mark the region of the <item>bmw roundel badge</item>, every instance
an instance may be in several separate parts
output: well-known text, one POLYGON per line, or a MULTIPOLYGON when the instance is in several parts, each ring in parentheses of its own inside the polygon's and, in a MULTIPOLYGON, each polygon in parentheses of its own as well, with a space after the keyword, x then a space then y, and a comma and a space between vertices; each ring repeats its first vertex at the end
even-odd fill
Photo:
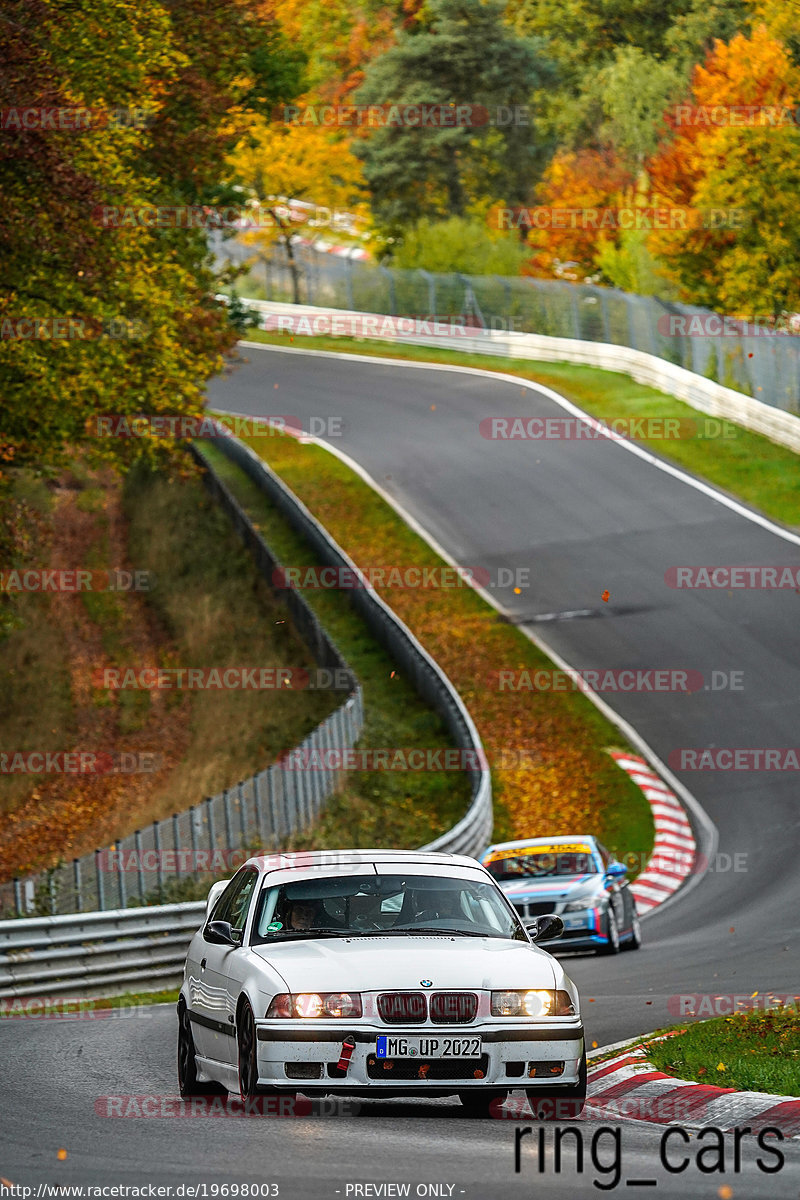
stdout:
POLYGON ((427 979, 421 979, 420 983, 422 987, 427 988, 432 987, 433 985, 432 981, 427 979))

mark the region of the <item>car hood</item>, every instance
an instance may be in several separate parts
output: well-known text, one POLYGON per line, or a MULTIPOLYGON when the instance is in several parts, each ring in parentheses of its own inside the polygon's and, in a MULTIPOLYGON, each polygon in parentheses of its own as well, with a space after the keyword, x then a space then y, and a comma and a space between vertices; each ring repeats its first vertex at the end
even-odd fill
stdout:
POLYGON ((513 902, 540 901, 572 901, 589 897, 604 890, 601 876, 594 873, 580 876, 569 877, 559 880, 537 881, 530 879, 503 881, 499 885, 508 898, 513 902))
POLYGON ((430 980, 435 989, 554 988, 556 976, 554 961, 548 953, 530 944, 505 939, 414 935, 407 937, 332 938, 284 942, 251 947, 252 952, 270 963, 281 975, 292 992, 333 991, 418 990, 423 979, 430 980))

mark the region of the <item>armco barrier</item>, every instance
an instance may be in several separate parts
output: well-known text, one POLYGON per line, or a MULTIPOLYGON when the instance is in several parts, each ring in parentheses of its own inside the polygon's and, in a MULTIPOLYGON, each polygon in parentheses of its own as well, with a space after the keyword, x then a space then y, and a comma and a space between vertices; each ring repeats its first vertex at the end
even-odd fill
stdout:
MULTIPOLYGON (((206 903, 193 903, 6 921, 0 922, 0 1001, 16 998, 47 997, 56 1009, 60 998, 97 995, 106 996, 174 988, 180 979, 189 942, 201 922, 206 903)), ((9 1005, 0 1005, 0 1020, 9 1005)))
MULTIPOLYGON (((268 497, 290 525, 309 542, 320 562, 327 566, 348 569, 362 578, 364 585, 347 592, 351 603, 363 618, 375 637, 409 676, 419 694, 439 713, 458 747, 475 753, 477 761, 486 762, 482 744, 474 724, 458 693, 444 672, 363 576, 354 563, 285 483, 249 448, 234 437, 223 436, 215 444, 246 473, 255 485, 268 497)), ((474 855, 489 842, 492 828, 491 777, 487 766, 469 771, 473 799, 469 811, 457 825, 424 848, 433 850, 474 855)))
MULTIPOLYGON (((34 876, 0 886, 0 910, 46 912, 51 915, 117 909, 163 896, 166 882, 178 884, 192 874, 217 874, 247 857, 247 848, 274 849, 309 829, 339 782, 332 768, 311 772, 286 770, 279 761, 254 776, 161 821, 157 821, 106 847, 34 876)), ((301 594, 290 590, 285 597, 294 625, 320 667, 335 670, 350 690, 342 703, 307 736, 296 750, 313 752, 353 749, 363 729, 363 698, 360 684, 301 594)), ((206 485, 229 517, 270 587, 274 569, 281 565, 224 484, 209 468, 204 475, 206 485)))
POLYGON ((308 316, 312 325, 314 318, 338 317, 358 319, 360 337, 512 358, 526 358, 540 361, 577 363, 627 374, 637 382, 659 389, 684 401, 696 409, 716 418, 736 423, 796 452, 800 452, 800 417, 722 385, 655 355, 621 345, 534 334, 470 328, 457 336, 409 332, 410 319, 373 313, 329 309, 271 301, 243 300, 243 304, 262 315, 308 316), (363 322, 374 319, 376 331, 370 332, 363 322))

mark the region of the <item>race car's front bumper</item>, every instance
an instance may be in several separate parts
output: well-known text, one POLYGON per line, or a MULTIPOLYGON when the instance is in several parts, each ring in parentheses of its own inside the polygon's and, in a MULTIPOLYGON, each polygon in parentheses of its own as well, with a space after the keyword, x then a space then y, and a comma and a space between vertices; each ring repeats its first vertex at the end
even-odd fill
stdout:
POLYGON ((345 1095, 380 1093, 442 1095, 476 1089, 503 1090, 539 1088, 548 1095, 577 1084, 584 1053, 584 1032, 579 1017, 526 1024, 510 1021, 454 1026, 387 1027, 365 1022, 257 1021, 258 1085, 263 1088, 345 1095), (447 1038, 481 1037, 481 1055, 467 1058, 378 1057, 377 1040, 380 1035, 447 1038), (338 1066, 344 1042, 351 1039, 355 1044, 345 1070, 338 1066))

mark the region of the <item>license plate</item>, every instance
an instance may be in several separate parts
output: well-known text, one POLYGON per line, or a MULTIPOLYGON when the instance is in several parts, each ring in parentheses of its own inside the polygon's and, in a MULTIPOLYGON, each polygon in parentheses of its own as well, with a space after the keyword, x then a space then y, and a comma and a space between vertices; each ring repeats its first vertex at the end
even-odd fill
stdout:
POLYGON ((385 1035, 377 1037, 376 1054, 378 1058, 420 1058, 424 1059, 441 1058, 480 1058, 482 1053, 482 1044, 480 1036, 456 1037, 396 1037, 385 1035))

